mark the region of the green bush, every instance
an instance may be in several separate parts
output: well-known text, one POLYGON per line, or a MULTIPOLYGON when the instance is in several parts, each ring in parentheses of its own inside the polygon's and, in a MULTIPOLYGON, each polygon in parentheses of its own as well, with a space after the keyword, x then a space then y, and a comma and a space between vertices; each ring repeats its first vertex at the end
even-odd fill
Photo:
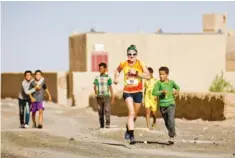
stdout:
POLYGON ((224 92, 235 93, 235 89, 229 81, 225 80, 223 73, 222 71, 220 76, 218 75, 217 74, 211 85, 209 89, 209 91, 214 92, 224 92))

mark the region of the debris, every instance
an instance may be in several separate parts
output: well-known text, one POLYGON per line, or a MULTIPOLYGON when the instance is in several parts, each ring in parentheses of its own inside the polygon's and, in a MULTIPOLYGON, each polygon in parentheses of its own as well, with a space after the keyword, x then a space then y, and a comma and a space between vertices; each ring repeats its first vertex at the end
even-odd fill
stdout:
POLYGON ((217 145, 218 146, 220 144, 213 142, 213 145, 217 145))

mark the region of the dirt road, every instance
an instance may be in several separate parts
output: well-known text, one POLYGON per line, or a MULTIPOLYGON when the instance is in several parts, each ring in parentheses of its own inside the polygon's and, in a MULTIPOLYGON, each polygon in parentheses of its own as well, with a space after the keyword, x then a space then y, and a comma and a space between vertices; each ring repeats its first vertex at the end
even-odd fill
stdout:
POLYGON ((65 107, 55 104, 45 104, 46 109, 44 115, 44 129, 19 129, 18 110, 17 100, 7 99, 3 99, 1 103, 1 158, 76 158, 85 157, 93 158, 102 157, 152 157, 156 158, 169 157, 174 158, 179 157, 222 158, 235 158, 235 120, 229 120, 221 122, 211 122, 199 120, 191 121, 176 119, 176 125, 177 135, 175 145, 171 146, 165 144, 167 139, 167 133, 162 119, 157 119, 157 127, 155 131, 147 131, 144 117, 138 118, 136 125, 137 129, 135 133, 136 139, 140 142, 135 145, 130 145, 123 137, 126 117, 111 117, 111 128, 100 130, 98 122, 98 114, 89 108, 82 109, 65 107), (148 141, 148 143, 143 143, 143 141, 148 141))

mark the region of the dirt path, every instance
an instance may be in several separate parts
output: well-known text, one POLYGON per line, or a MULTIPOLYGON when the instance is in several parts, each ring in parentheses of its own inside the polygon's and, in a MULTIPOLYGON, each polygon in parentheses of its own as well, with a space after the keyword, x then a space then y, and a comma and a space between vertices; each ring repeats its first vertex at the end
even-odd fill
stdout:
POLYGON ((135 133, 137 141, 140 142, 133 146, 123 139, 125 121, 126 117, 111 117, 112 121, 112 128, 100 130, 98 127, 98 114, 94 112, 89 108, 83 109, 71 108, 67 108, 54 104, 45 104, 46 108, 44 118, 44 129, 19 129, 18 110, 17 100, 6 99, 1 101, 1 149, 2 151, 1 156, 4 158, 52 158, 62 158, 66 157, 71 158, 89 157, 93 158, 102 157, 162 157, 176 157, 225 158, 235 158, 235 120, 231 120, 220 122, 210 122, 198 120, 192 121, 181 120, 177 119, 176 122, 177 137, 175 146, 165 145, 167 138, 166 130, 162 119, 157 120, 158 125, 155 131, 148 131, 145 127, 145 118, 138 118, 136 125, 137 129, 135 133), (148 140, 148 144, 143 142, 148 140))

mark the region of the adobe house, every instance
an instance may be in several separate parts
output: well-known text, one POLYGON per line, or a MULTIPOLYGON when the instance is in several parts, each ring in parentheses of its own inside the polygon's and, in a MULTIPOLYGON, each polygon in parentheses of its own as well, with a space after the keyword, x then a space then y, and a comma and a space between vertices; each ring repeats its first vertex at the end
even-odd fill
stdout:
MULTIPOLYGON (((84 106, 88 105, 86 97, 89 94, 93 92, 92 86, 93 80, 98 70, 98 64, 105 61, 108 65, 108 71, 112 76, 119 63, 127 59, 126 54, 126 50, 129 45, 134 44, 136 45, 139 53, 138 57, 148 66, 152 66, 156 73, 155 76, 158 76, 157 71, 160 66, 168 66, 170 69, 170 77, 176 81, 181 87, 182 91, 189 92, 207 92, 211 83, 216 75, 223 71, 226 79, 235 84, 235 59, 228 64, 226 62, 226 53, 229 52, 234 55, 235 37, 227 32, 227 14, 205 14, 202 18, 202 33, 165 33, 162 30, 155 33, 128 33, 130 34, 96 32, 94 33, 84 33, 72 34, 69 38, 69 45, 71 86, 69 93, 75 98, 75 104, 80 104, 84 106), (76 98, 85 98, 84 99, 79 99, 79 103, 76 102, 76 98)), ((121 83, 117 86, 115 86, 116 92, 122 89, 123 75, 119 79, 121 83)))

